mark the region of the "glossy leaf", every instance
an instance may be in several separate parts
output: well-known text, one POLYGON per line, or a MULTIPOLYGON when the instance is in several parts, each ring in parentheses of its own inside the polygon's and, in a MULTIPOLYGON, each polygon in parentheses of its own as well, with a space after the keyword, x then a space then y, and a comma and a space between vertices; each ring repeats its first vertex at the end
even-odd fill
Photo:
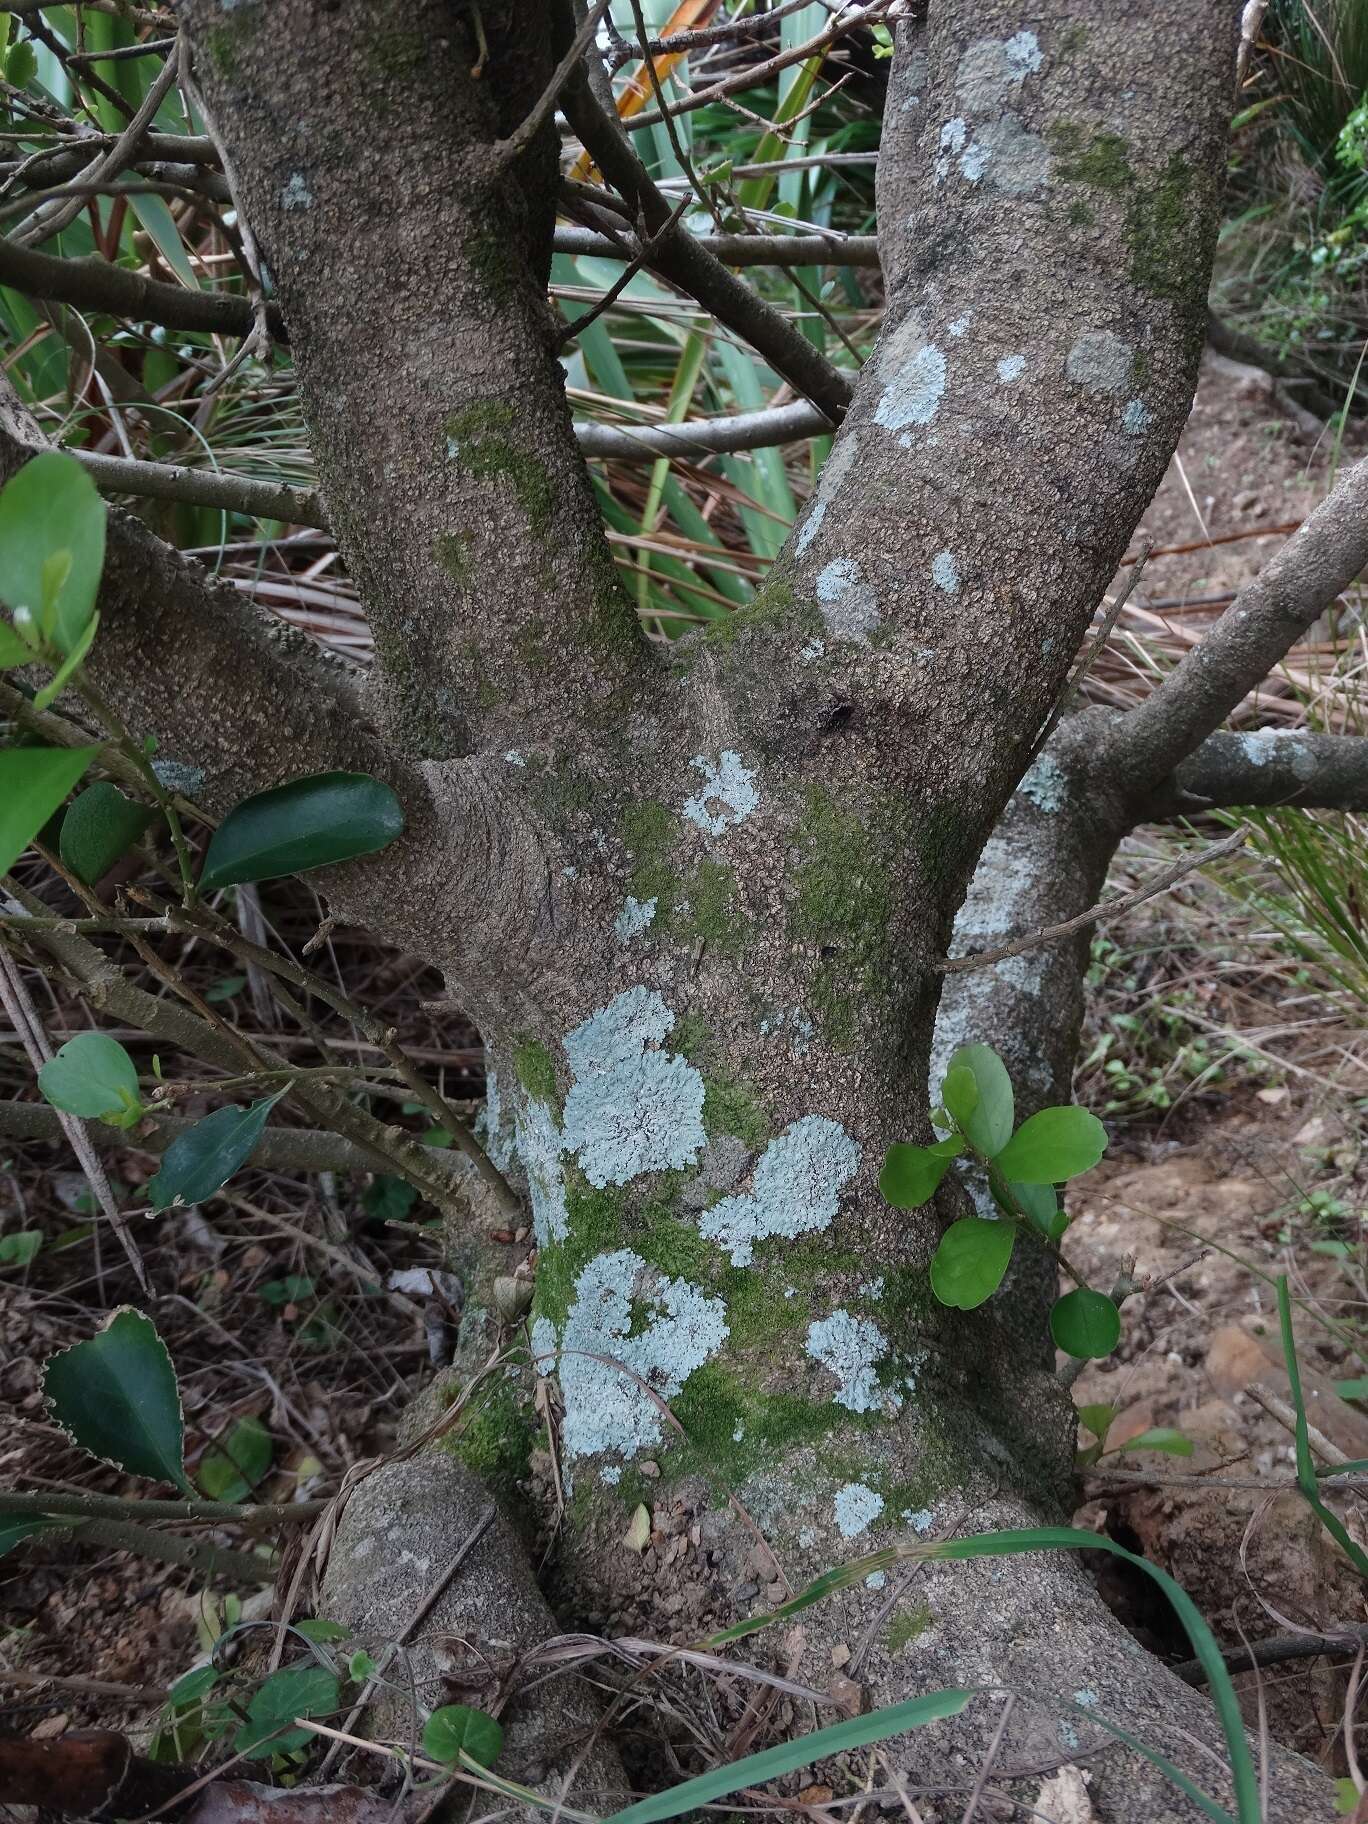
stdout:
POLYGON ((1101 1442, 1105 1442, 1106 1436, 1117 1415, 1118 1408, 1113 1403, 1104 1402, 1083 1405, 1078 1408, 1078 1418, 1083 1427, 1101 1442))
POLYGON ((332 772, 301 778, 244 800, 231 811, 210 841, 199 886, 206 891, 237 883, 272 879, 374 853, 392 842, 404 829, 403 809, 393 791, 380 781, 360 773, 332 772))
POLYGON ((68 748, 23 747, 0 750, 0 874, 7 873, 17 858, 42 829, 96 757, 98 747, 68 748))
POLYGON ((215 1111, 169 1144, 157 1174, 148 1182, 147 1193, 154 1209, 160 1211, 178 1204, 196 1204, 215 1194, 248 1159, 260 1138, 270 1111, 284 1094, 283 1090, 244 1109, 233 1104, 215 1111))
POLYGON ((973 1071, 964 1065, 954 1065, 947 1073, 941 1087, 941 1096, 945 1109, 961 1132, 965 1132, 978 1106, 979 1090, 973 1071))
POLYGON ((125 796, 112 783, 100 781, 81 792, 67 809, 60 835, 60 857, 65 865, 85 883, 94 884, 110 869, 155 820, 158 812, 125 796))
POLYGON ((324 1618, 307 1618, 293 1623, 293 1628, 308 1640, 325 1643, 344 1640, 350 1637, 352 1630, 347 1625, 324 1618))
POLYGON ((970 1146, 984 1158, 994 1158, 1007 1143, 1011 1135, 1014 1115, 1014 1100, 1010 1079, 1001 1058, 987 1045, 975 1043, 960 1047, 952 1056, 947 1072, 947 1080, 962 1068, 971 1074, 978 1098, 962 1127, 970 1146))
POLYGON ((45 636, 63 653, 71 651, 93 615, 104 558, 106 509, 91 478, 72 455, 50 450, 29 460, 0 491, 0 598, 12 611, 24 606, 37 621, 45 636))
POLYGON ((759 1752, 721 1765, 613 1813, 604 1824, 655 1824, 694 1810, 737 1791, 759 1785, 832 1756, 894 1737, 935 1721, 960 1714, 969 1702, 972 1692, 948 1688, 833 1724, 759 1752))
POLYGON ((136 1066, 120 1042, 99 1031, 84 1032, 63 1044, 54 1057, 38 1073, 39 1090, 52 1106, 80 1117, 97 1119, 116 1128, 129 1128, 143 1118, 136 1066))
POLYGON ((1039 1232, 1052 1241, 1057 1241, 1069 1225, 1069 1218, 1060 1208, 1053 1185, 1035 1185, 1012 1181, 1006 1186, 1015 1210, 1009 1206, 1009 1213, 1014 1214, 1018 1212, 1039 1232))
POLYGON ((1087 1110, 1074 1106, 1045 1108, 1029 1118, 1011 1137, 997 1157, 996 1163, 1007 1179, 1034 1185, 1054 1184, 1076 1177, 1096 1165, 1106 1148, 1107 1138, 1103 1124, 1087 1110))
POLYGON ((1017 1231, 1013 1223, 966 1216, 951 1224, 944 1233, 931 1264, 931 1285, 936 1298, 945 1305, 967 1310, 980 1306, 999 1286, 1010 1262, 1017 1231))
POLYGON ((128 1306, 117 1309, 99 1334, 51 1356, 43 1370, 43 1390, 53 1418, 77 1445, 96 1457, 149 1479, 172 1483, 188 1495, 195 1494, 183 1468, 183 1419, 176 1374, 164 1344, 151 1320, 128 1306))
POLYGON ((1051 1310, 1050 1319, 1051 1334, 1057 1347, 1080 1359, 1101 1359, 1111 1354, 1119 1342, 1121 1334, 1120 1316, 1116 1305, 1103 1294, 1087 1288, 1077 1288, 1058 1299, 1051 1310))
POLYGON ((233 1748, 250 1760, 259 1760, 305 1746, 315 1739, 307 1730, 291 1726, 295 1717, 315 1718, 335 1714, 340 1707, 339 1681, 335 1674, 317 1665, 280 1670, 269 1676, 255 1692, 248 1707, 247 1718, 235 1736, 233 1748))
POLYGON ((243 1502, 249 1500, 270 1469, 274 1452, 274 1445, 270 1434, 259 1418, 248 1416, 239 1420, 229 1433, 210 1447, 201 1459, 197 1473, 199 1486, 206 1499, 224 1502, 243 1502))
POLYGON ((463 1753, 483 1767, 492 1768, 503 1746, 503 1730, 495 1719, 479 1709, 458 1704, 440 1707, 431 1714, 423 1730, 423 1749, 432 1759, 455 1764, 463 1753))
POLYGON ((926 1203, 935 1192, 955 1157, 963 1151, 963 1142, 958 1135, 930 1146, 896 1143, 889 1148, 879 1180, 879 1188, 886 1202, 896 1209, 915 1209, 926 1203))

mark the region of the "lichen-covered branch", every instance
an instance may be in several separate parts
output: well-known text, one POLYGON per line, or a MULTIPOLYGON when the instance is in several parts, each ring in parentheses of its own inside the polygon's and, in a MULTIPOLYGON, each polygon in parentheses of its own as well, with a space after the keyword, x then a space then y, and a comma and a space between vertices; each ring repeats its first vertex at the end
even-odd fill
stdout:
POLYGON ((1142 820, 1189 816, 1207 808, 1272 807, 1283 805, 1322 810, 1368 811, 1368 737, 1314 734, 1304 730, 1271 728, 1210 735, 1142 807, 1142 820))
POLYGON ((1152 788, 1185 759, 1273 669, 1308 628, 1368 566, 1368 461, 1361 461, 1343 475, 1331 493, 1240 594, 1212 628, 1147 699, 1113 726, 1109 739, 1115 767, 1139 793, 1152 788))

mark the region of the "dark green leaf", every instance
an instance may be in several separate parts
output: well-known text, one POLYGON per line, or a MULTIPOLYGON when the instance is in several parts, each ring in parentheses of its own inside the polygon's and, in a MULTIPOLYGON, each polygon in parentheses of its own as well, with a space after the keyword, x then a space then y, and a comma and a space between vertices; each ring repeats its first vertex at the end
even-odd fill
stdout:
POLYGON ((104 559, 106 510, 92 480, 73 456, 50 450, 29 460, 0 491, 0 598, 12 611, 24 607, 47 636, 63 653, 71 651, 93 614, 104 559), (60 578, 54 599, 44 600, 60 578), (61 554, 69 553, 69 562, 61 563, 61 554))
POLYGON ((92 884, 101 879, 158 816, 153 809, 129 799, 110 782, 98 782, 80 793, 68 808, 60 831, 60 855, 64 864, 85 883, 92 884))
POLYGON ((935 1192, 955 1157, 963 1151, 963 1143, 958 1135, 930 1146, 896 1143, 889 1148, 879 1180, 879 1188, 887 1203, 898 1209, 915 1209, 926 1203, 935 1192))
POLYGON ((200 1489, 207 1499, 225 1502, 247 1501, 270 1469, 274 1448, 270 1434, 259 1418, 248 1416, 238 1421, 226 1438, 217 1441, 202 1457, 197 1474, 200 1489))
POLYGON ((165 1346, 150 1319, 129 1307, 120 1307, 97 1336, 59 1352, 48 1360, 43 1371, 43 1391, 54 1419, 79 1446, 100 1459, 152 1480, 171 1482, 189 1496, 195 1493, 183 1469, 183 1420, 176 1374, 165 1346))
POLYGON ((977 1217, 964 1217, 951 1224, 942 1237, 931 1265, 932 1290, 942 1304, 967 1310, 980 1306, 999 1286, 1009 1264, 1016 1235, 1016 1226, 1005 1220, 996 1221, 977 1217))
POLYGON ((285 1092, 281 1091, 244 1109, 233 1104, 216 1111, 176 1138, 167 1148, 159 1170, 146 1187, 153 1208, 160 1211, 178 1204, 196 1204, 215 1194, 248 1159, 258 1143, 270 1111, 285 1092))
POLYGON ((365 1213, 374 1220, 395 1221, 405 1218, 417 1200, 417 1191, 412 1185, 396 1177, 382 1174, 377 1175, 361 1196, 365 1213))
POLYGON ((231 884, 272 879, 374 853, 394 840, 404 829, 401 803, 388 786, 364 773, 332 772, 298 779, 243 801, 231 811, 210 841, 199 885, 205 891, 231 884))
POLYGON ((1069 1218, 1060 1209, 1053 1185, 1024 1184, 1015 1180, 1006 1186, 1016 1211, 1009 1206, 1009 1213, 1020 1212, 1036 1230, 1053 1241, 1058 1240, 1069 1225, 1069 1218))
POLYGON ((27 1539, 45 1531, 69 1530, 73 1523, 68 1519, 6 1512, 0 1497, 0 1557, 27 1539))
POLYGON ((38 1071, 39 1090, 52 1106, 84 1118, 94 1118, 121 1129, 131 1127, 143 1116, 136 1067, 122 1044, 102 1032, 84 1032, 63 1044, 54 1057, 38 1071))
POLYGON ((423 1747, 432 1759, 448 1763, 457 1763, 462 1752, 483 1767, 492 1768, 502 1748, 503 1732, 499 1722, 481 1710, 458 1704, 440 1707, 430 1715, 423 1732, 423 1747))
POLYGON ((1080 1359, 1100 1359, 1112 1353, 1120 1340, 1121 1330, 1120 1316, 1115 1304, 1103 1294, 1087 1288, 1077 1288, 1056 1301, 1050 1315, 1051 1334, 1058 1348, 1080 1359))
POLYGON ((213 1689, 221 1675, 213 1665, 206 1665, 194 1669, 176 1681, 170 1688, 168 1695, 169 1702, 177 1708, 197 1703, 213 1689))
POLYGON ((1003 1149, 1011 1135, 1014 1112, 1014 1101, 1010 1079, 1001 1058, 987 1045, 976 1043, 960 1047, 951 1058, 946 1079, 962 1068, 971 1074, 977 1091, 977 1100, 962 1129, 971 1147, 984 1158, 993 1158, 1003 1149))
POLYGON ((1334 1381, 1335 1392, 1342 1400, 1368 1400, 1368 1376, 1334 1381))
POLYGON ((1175 1428, 1159 1427, 1147 1430, 1129 1439, 1109 1454, 1115 1455, 1139 1451, 1151 1451, 1184 1457, 1193 1455, 1194 1445, 1190 1438, 1175 1428))
POLYGON ((245 987, 248 979, 245 974, 236 974, 221 978, 209 986, 205 991, 204 999, 210 1003, 219 1003, 231 999, 245 987))
POLYGON ((300 1302, 313 1296, 315 1289, 315 1282, 307 1276, 291 1275, 283 1279, 266 1283, 260 1289, 260 1295, 263 1301, 273 1306, 282 1307, 287 1304, 300 1302))
POLYGON ((1052 1184, 1071 1179, 1094 1167, 1106 1149, 1107 1137, 1103 1125, 1090 1112, 1074 1105, 1043 1109, 1028 1119, 1011 1137, 995 1161, 1006 1178, 1025 1184, 1052 1184))
POLYGON ((233 1748, 253 1761, 308 1745, 314 1739, 307 1730, 290 1727, 295 1717, 315 1718, 336 1713, 340 1704, 338 1677, 321 1666, 309 1666, 278 1671, 267 1678, 255 1693, 248 1707, 248 1718, 236 1735, 233 1748))
POLYGON ((40 1229, 18 1231, 0 1238, 0 1267, 27 1267, 42 1249, 43 1233, 40 1229))
POLYGON ((656 1824, 702 1807, 737 1790, 750 1788, 849 1750, 888 1739, 924 1725, 962 1713, 972 1695, 970 1691, 949 1689, 938 1691, 827 1726, 765 1750, 718 1766, 614 1813, 604 1824, 656 1824))
POLYGON ((0 874, 7 873, 17 858, 40 831, 96 757, 98 747, 64 748, 25 747, 0 750, 0 874))

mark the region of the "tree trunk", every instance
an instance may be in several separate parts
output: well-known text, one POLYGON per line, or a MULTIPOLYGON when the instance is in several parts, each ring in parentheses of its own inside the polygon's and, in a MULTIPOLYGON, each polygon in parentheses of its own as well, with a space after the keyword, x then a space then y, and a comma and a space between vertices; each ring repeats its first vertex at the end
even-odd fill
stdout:
MULTIPOLYGON (((567 6, 475 9, 423 0, 381 20, 370 0, 187 1, 202 80, 290 333, 327 509, 377 636, 370 713, 420 801, 413 839, 337 879, 338 904, 439 964, 491 1049, 491 1146, 525 1171, 539 1252, 530 1340, 563 1405, 560 1441, 571 1500, 562 1571, 569 1611, 696 1638, 900 1539, 1058 1521, 1070 1513, 1074 1414, 1048 1362, 1041 1317, 1049 1263, 1022 1262, 1010 1293, 969 1314, 931 1298, 927 1263, 966 1193, 951 1181, 925 1211, 891 1211, 877 1188, 889 1144, 930 1138, 928 1087, 941 974, 957 908, 1186 418, 1201 345, 1233 70, 1235 10, 1224 0, 1161 0, 1141 12, 1102 0, 944 0, 924 30, 900 23, 878 193, 888 315, 808 512, 752 607, 665 651, 647 649, 617 584, 572 432, 543 293, 557 180, 549 126, 515 159, 507 148, 570 38, 567 6), (665 1539, 699 1539, 667 1566, 622 1544, 642 1503, 665 1539)), ((1121 1631, 1074 1562, 1038 1556, 875 1572, 803 1612, 780 1654, 794 1676, 851 1708, 967 1683, 1021 1694, 999 1750, 1004 1777, 1072 1757, 1092 1709, 1182 1762, 1211 1719, 1121 1631)), ((1091 898, 1123 825, 1067 731, 1031 773, 978 867, 960 942, 1032 922, 1060 885, 1091 898)), ((1078 945, 1066 943, 954 988, 941 1035, 999 1043, 1026 1106, 1066 1096, 1079 1001, 1078 945)), ((953 1721, 890 1748, 914 1788, 971 1787, 1002 1707, 991 1691, 953 1721)), ((534 1442, 530 1387, 504 1379, 454 1446, 511 1498, 534 1442)), ((1098 1774, 1116 1818, 1195 1816, 1149 1763, 1109 1750, 1098 1774)), ((1328 1816, 1322 1784, 1284 1765, 1272 1817, 1328 1816)))

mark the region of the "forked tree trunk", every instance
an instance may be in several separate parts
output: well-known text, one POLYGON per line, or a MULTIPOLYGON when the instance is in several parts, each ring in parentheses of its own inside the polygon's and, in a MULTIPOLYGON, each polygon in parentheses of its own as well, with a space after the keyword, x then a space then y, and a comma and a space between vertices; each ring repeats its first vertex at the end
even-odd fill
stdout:
MULTIPOLYGON (((567 9, 549 2, 472 13, 445 0, 418 0, 391 15, 366 0, 188 1, 201 76, 290 332, 327 507, 377 633, 373 713, 394 754, 424 767, 430 798, 414 840, 339 886, 339 908, 428 955, 486 1036, 494 1061, 493 1144, 526 1170, 539 1249, 531 1340, 563 1397, 562 1450, 572 1489, 565 1573, 576 1610, 639 1616, 638 1633, 721 1625, 897 1538, 1060 1520, 1069 1510, 1074 1417, 1045 1357, 1040 1272, 1024 1262, 1016 1292, 968 1315, 935 1304, 926 1268, 959 1188, 914 1215, 889 1210, 876 1184, 890 1142, 925 1138, 939 969, 967 883, 1182 426, 1196 377, 1233 69, 1235 9, 1224 0, 937 3, 923 35, 901 25, 878 181, 888 317, 812 503, 754 606, 665 653, 646 649, 615 581, 563 397, 543 290, 557 172, 549 130, 513 162, 502 150, 568 42, 567 9), (698 1525, 705 1555, 649 1575, 621 1539, 638 1504, 698 1525)), ((1079 1742, 1060 1702, 1094 1708, 1181 1761, 1213 1723, 1113 1622, 1074 1562, 1038 1557, 876 1576, 805 1612, 781 1648, 795 1677, 872 1707, 951 1683, 1011 1687, 1023 1694, 1000 1750, 1004 1769, 1054 1764, 1079 1742)), ((1037 865, 1096 886, 1118 829, 1064 770, 1018 803, 983 865, 969 915, 985 934, 1019 921, 1037 865)), ((1066 1091, 1078 967, 1067 946, 955 994, 956 1036, 1003 1042, 1025 1105, 1066 1091), (1013 993, 1057 1016, 1038 1033, 1004 1003, 1013 993)), ((894 1748, 913 1786, 970 1786, 1001 1701, 985 1697, 961 1719, 894 1748)), ((527 1387, 506 1382, 464 1436, 467 1458, 513 1487, 534 1437, 527 1387)), ((1182 1800, 1144 1762, 1104 1759, 1113 1817, 1184 1816, 1182 1800)), ((140 722, 196 740, 170 685, 141 679, 140 722)), ((1316 1816, 1324 1789, 1285 1767, 1275 1817, 1316 1816)))

